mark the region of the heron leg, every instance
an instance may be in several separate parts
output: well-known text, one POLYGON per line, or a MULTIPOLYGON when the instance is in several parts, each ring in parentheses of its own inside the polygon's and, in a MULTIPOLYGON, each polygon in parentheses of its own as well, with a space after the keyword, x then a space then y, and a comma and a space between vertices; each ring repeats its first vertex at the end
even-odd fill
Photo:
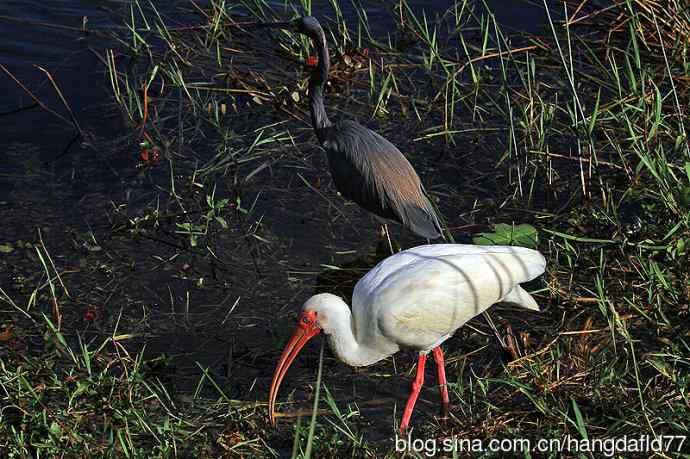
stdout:
POLYGON ((400 426, 401 433, 403 433, 407 430, 412 413, 416 402, 424 382, 424 373, 426 360, 427 356, 426 353, 420 353, 418 357, 417 370, 415 380, 412 382, 411 391, 405 408, 400 426))
POLYGON ((441 419, 447 419, 449 412, 449 397, 445 372, 444 355, 440 345, 432 350, 437 369, 437 375, 442 404, 441 419))

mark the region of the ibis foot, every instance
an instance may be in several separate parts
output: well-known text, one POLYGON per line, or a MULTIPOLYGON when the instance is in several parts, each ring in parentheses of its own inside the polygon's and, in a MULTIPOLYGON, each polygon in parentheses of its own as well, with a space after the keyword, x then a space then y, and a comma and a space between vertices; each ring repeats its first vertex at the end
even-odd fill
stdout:
POLYGON ((449 397, 445 372, 445 364, 443 352, 440 345, 432 350, 432 353, 436 364, 438 384, 441 401, 441 419, 448 419, 449 413, 449 397))

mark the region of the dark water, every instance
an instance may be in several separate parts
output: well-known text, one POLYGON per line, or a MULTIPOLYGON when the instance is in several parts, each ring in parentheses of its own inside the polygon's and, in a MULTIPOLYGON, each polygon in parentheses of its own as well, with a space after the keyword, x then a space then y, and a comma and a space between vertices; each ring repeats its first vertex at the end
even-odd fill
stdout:
MULTIPOLYGON (((68 113, 40 66, 51 73, 87 137, 73 142, 76 131, 66 122, 38 107, 6 73, 0 73, 0 133, 3 154, 0 164, 0 243, 35 239, 39 228, 58 265, 74 271, 66 280, 73 289, 72 317, 80 317, 88 305, 98 305, 102 331, 112 332, 119 312, 126 318, 118 325, 147 344, 148 355, 163 353, 174 357, 168 381, 181 390, 191 390, 200 374, 197 364, 210 367, 232 398, 264 399, 271 373, 290 325, 281 320, 313 293, 317 283, 323 283, 323 264, 366 266, 365 258, 375 244, 376 224, 362 212, 337 200, 349 222, 339 219, 339 212, 286 178, 278 187, 268 178, 256 179, 256 189, 249 193, 265 223, 261 237, 271 242, 265 246, 246 236, 251 220, 237 225, 213 242, 224 251, 209 260, 186 254, 178 256, 178 248, 148 240, 113 236, 110 230, 137 210, 157 206, 157 181, 137 170, 138 150, 119 114, 112 107, 105 69, 95 54, 115 45, 100 36, 79 32, 84 22, 90 30, 108 30, 120 26, 128 5, 120 1, 68 0, 36 1, 6 0, 0 3, 0 61, 46 105, 68 119, 68 113), (290 193, 291 187, 302 190, 299 194, 290 193), (95 261, 101 268, 91 269, 95 261)), ((543 29, 546 20, 542 8, 524 2, 488 1, 499 22, 507 28, 536 33, 543 29)), ((39 281, 40 266, 32 256, 15 251, 0 263, 0 283, 11 283, 18 277, 39 281)), ((347 398, 376 389, 376 382, 360 376, 339 391, 347 398)), ((411 1, 415 9, 433 19, 448 9, 448 1, 411 1)), ((382 28, 392 23, 389 6, 368 9, 370 23, 382 28)), ((314 5, 314 14, 333 15, 327 1, 314 5)), ((298 364, 314 369, 316 352, 308 353, 298 364)), ((158 2, 164 14, 175 14, 175 2, 158 2)), ((324 281, 336 286, 351 284, 352 280, 335 277, 324 281)), ((312 370, 298 377, 305 381, 312 380, 312 370)), ((328 367, 345 372, 341 365, 331 361, 328 367)), ((324 170, 313 172, 314 178, 327 175, 324 170)), ((395 394, 395 385, 385 395, 395 394)), ((158 175, 170 173, 162 167, 158 175)))
MULTIPOLYGON (((102 64, 94 53, 114 45, 100 36, 80 32, 79 29, 107 31, 122 26, 121 17, 128 14, 128 2, 116 1, 57 0, 42 1, 6 0, 0 3, 0 61, 46 105, 68 119, 68 113, 39 65, 52 74, 83 130, 100 140, 116 138, 124 133, 120 120, 109 108, 108 81, 102 64)), ((40 213, 41 220, 47 217, 56 222, 65 219, 78 226, 85 217, 80 211, 79 201, 104 201, 112 191, 126 192, 134 183, 123 183, 124 177, 132 175, 133 158, 107 151, 90 148, 92 137, 73 143, 75 132, 68 123, 43 110, 5 73, 0 72, 0 136, 2 140, 4 155, 0 171, 0 208, 5 212, 48 204, 48 214, 40 213)), ((488 4, 500 24, 509 29, 535 33, 543 29, 546 21, 542 6, 525 1, 505 2, 490 0, 488 4)), ((390 6, 382 2, 367 9, 371 24, 384 30, 392 24, 390 6)), ((417 13, 423 12, 431 19, 443 14, 451 3, 447 1, 418 1, 409 2, 417 13)), ((156 2, 162 13, 174 14, 177 4, 186 6, 188 2, 156 2)), ((313 14, 333 15, 327 2, 314 2, 313 14)), ((350 2, 344 2, 344 15, 354 16, 350 2)), ((27 227, 41 223, 24 219, 27 227)))

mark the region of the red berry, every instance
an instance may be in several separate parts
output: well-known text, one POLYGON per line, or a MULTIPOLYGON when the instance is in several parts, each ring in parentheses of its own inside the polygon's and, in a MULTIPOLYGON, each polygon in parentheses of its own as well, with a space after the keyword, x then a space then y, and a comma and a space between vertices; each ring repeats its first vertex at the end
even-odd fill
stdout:
POLYGON ((309 56, 307 59, 306 65, 312 67, 316 66, 318 63, 318 58, 315 56, 309 56))
POLYGON ((84 314, 83 319, 88 322, 92 322, 96 317, 96 308, 98 308, 94 305, 89 305, 88 308, 84 314))

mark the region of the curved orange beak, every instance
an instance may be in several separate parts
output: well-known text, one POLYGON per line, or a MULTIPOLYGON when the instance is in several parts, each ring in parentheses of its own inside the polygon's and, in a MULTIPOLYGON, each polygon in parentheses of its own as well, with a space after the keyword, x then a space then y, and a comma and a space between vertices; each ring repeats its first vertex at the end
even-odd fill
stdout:
POLYGON ((300 315, 298 325, 293 335, 286 346, 281 356, 274 373, 269 394, 269 417, 271 424, 275 425, 275 417, 274 413, 275 403, 279 387, 288 369, 300 351, 310 339, 320 333, 321 329, 316 324, 316 312, 310 311, 305 311, 300 315))

